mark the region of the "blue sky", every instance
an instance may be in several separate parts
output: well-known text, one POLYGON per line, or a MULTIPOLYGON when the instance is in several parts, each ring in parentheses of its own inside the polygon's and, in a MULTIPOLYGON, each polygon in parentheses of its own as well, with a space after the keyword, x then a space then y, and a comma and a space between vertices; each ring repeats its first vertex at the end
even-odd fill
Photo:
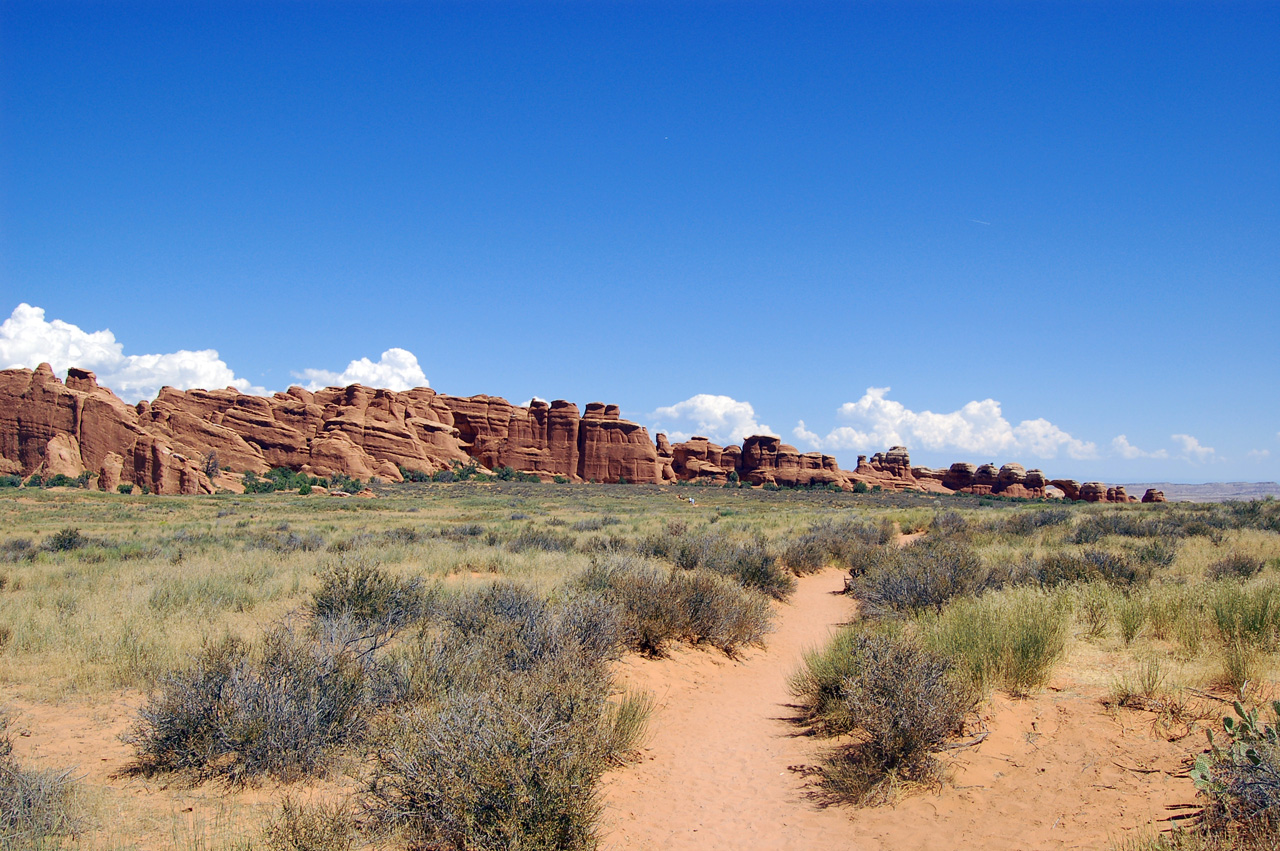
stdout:
POLYGON ((144 396, 162 383, 268 389, 355 379, 397 387, 427 381, 440 392, 614 402, 649 427, 728 440, 765 429, 804 449, 823 448, 851 467, 858 456, 905 442, 917 463, 1012 461, 1078 479, 1203 481, 1280 479, 1280 6, 1273 4, 1013 3, 20 3, 0 1, 0 319, 0 367, 86 360, 123 395, 144 396))

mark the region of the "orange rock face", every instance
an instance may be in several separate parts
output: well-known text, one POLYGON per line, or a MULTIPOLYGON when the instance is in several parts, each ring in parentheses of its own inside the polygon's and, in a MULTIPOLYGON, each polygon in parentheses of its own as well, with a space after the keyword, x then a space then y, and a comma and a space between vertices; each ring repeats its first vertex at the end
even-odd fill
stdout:
MULTIPOLYGON (((124 483, 142 485, 157 493, 203 493, 232 485, 245 470, 261 474, 278 465, 324 477, 339 473, 364 480, 400 481, 400 468, 429 474, 473 459, 486 468, 509 467, 547 479, 563 477, 573 481, 656 483, 684 480, 723 483, 736 473, 743 482, 791 487, 833 484, 849 490, 858 482, 888 490, 958 491, 1042 498, 1049 483, 1039 470, 1024 471, 1020 465, 954 464, 944 471, 912 466, 907 448, 898 446, 859 461, 855 471, 841 471, 834 456, 801 452, 774 436, 749 436, 741 445, 722 447, 701 436, 673 445, 660 433, 655 443, 642 425, 621 419, 618 406, 592 402, 582 411, 564 399, 518 406, 492 396, 448 397, 427 388, 398 392, 355 385, 310 392, 296 386, 266 398, 243 394, 232 388, 217 390, 163 388, 155 400, 130 406, 98 384, 92 372, 72 368, 63 384, 44 363, 37 370, 0 370, 0 472, 76 476, 88 471, 105 491, 124 483), (216 485, 202 472, 203 460, 211 451, 233 474, 220 473, 216 485)), ((1055 479, 1070 499, 1133 502, 1122 489, 1055 479)))

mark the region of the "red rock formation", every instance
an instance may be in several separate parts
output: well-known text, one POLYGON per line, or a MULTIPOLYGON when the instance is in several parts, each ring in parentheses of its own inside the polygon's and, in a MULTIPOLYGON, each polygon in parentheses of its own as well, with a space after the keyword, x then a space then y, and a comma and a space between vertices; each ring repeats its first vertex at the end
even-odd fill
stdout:
POLYGON ((1164 492, 1153 488, 1148 488, 1141 499, 1141 503, 1162 503, 1167 501, 1164 492))
POLYGON ((644 426, 620 419, 618 406, 594 402, 588 404, 579 425, 579 463, 577 475, 582 481, 617 482, 623 479, 632 484, 652 484, 662 481, 656 448, 644 426))
MULTIPOLYGON (((563 477, 578 481, 653 483, 692 480, 721 483, 735 473, 746 482, 794 487, 833 484, 848 489, 858 482, 888 490, 960 491, 1040 498, 1050 484, 1039 470, 958 463, 944 471, 912 466, 907 448, 896 446, 870 457, 859 456, 857 470, 842 471, 833 456, 802 452, 772 436, 751 436, 740 446, 721 447, 700 436, 674 446, 660 433, 655 446, 643 425, 622 420, 617 406, 590 402, 580 416, 577 406, 564 400, 517 406, 495 396, 445 397, 426 387, 400 393, 354 385, 310 392, 298 387, 267 397, 249 396, 231 388, 212 390, 163 388, 155 400, 130 407, 97 383, 92 372, 70 369, 65 385, 45 364, 34 370, 0 370, 0 473, 78 475, 88 470, 106 491, 121 483, 141 484, 158 493, 202 493, 215 489, 200 467, 210 451, 235 474, 219 474, 217 486, 230 487, 245 470, 261 474, 278 465, 326 477, 338 473, 362 479, 401 480, 400 468, 430 473, 474 459, 485 468, 509 467, 547 479, 563 477)), ((1122 489, 1055 479, 1070 499, 1133 501, 1122 489)))
POLYGON ((750 436, 743 442, 739 464, 741 476, 756 485, 771 484, 788 487, 834 484, 844 487, 849 485, 849 477, 838 466, 834 457, 815 452, 802 454, 794 447, 783 443, 776 436, 750 436))

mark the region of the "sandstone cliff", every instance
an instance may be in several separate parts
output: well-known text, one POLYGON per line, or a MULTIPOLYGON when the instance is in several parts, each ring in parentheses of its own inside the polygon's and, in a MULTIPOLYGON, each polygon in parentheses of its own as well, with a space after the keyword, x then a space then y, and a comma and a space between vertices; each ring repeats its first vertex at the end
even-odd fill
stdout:
POLYGON ((266 398, 243 394, 232 388, 217 390, 163 388, 155 400, 130 406, 98 384, 92 372, 72 368, 64 384, 45 363, 34 369, 0 370, 0 473, 43 476, 92 474, 102 490, 114 490, 119 483, 143 485, 155 493, 204 494, 216 489, 201 467, 210 451, 237 475, 281 466, 323 477, 339 473, 362 479, 402 480, 401 469, 430 474, 473 459, 488 470, 506 466, 548 480, 648 483, 687 481, 721 484, 734 479, 756 485, 866 487, 1043 498, 1054 485, 1070 499, 1115 502, 1137 501, 1120 487, 1053 479, 1017 464, 954 464, 944 471, 912 466, 905 446, 859 458, 855 471, 841 471, 834 456, 801 451, 773 436, 750 436, 741 444, 722 447, 701 436, 673 445, 663 433, 652 440, 643 425, 621 419, 619 407, 593 401, 582 411, 564 399, 521 406, 490 396, 455 397, 422 388, 399 392, 356 385, 310 392, 296 386, 266 398))

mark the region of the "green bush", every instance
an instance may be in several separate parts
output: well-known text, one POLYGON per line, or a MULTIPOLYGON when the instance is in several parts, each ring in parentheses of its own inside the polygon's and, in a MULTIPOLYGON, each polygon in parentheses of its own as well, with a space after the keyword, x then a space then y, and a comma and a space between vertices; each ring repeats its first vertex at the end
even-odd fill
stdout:
POLYGON ((242 477, 242 485, 246 494, 263 493, 270 493, 276 491, 276 484, 274 480, 270 479, 261 479, 252 471, 246 471, 242 477))
POLYGON ((130 483, 119 483, 117 486, 117 492, 126 495, 132 494, 135 486, 130 483))
POLYGON ((9 474, 0 475, 0 488, 16 488, 22 485, 22 481, 20 476, 9 474))
POLYGON ((1023 694, 1048 682, 1054 667, 1065 653, 1069 612, 1065 598, 1057 598, 1034 589, 1016 588, 972 598, 956 599, 940 613, 922 618, 920 624, 925 644, 953 661, 958 672, 983 693, 998 685, 1016 694, 1023 694))
POLYGON ((408 469, 401 465, 398 468, 403 480, 407 482, 428 482, 433 480, 432 474, 416 469, 408 469))
POLYGON ((76 528, 66 527, 48 537, 41 548, 51 552, 65 552, 79 549, 89 545, 90 540, 76 528))

